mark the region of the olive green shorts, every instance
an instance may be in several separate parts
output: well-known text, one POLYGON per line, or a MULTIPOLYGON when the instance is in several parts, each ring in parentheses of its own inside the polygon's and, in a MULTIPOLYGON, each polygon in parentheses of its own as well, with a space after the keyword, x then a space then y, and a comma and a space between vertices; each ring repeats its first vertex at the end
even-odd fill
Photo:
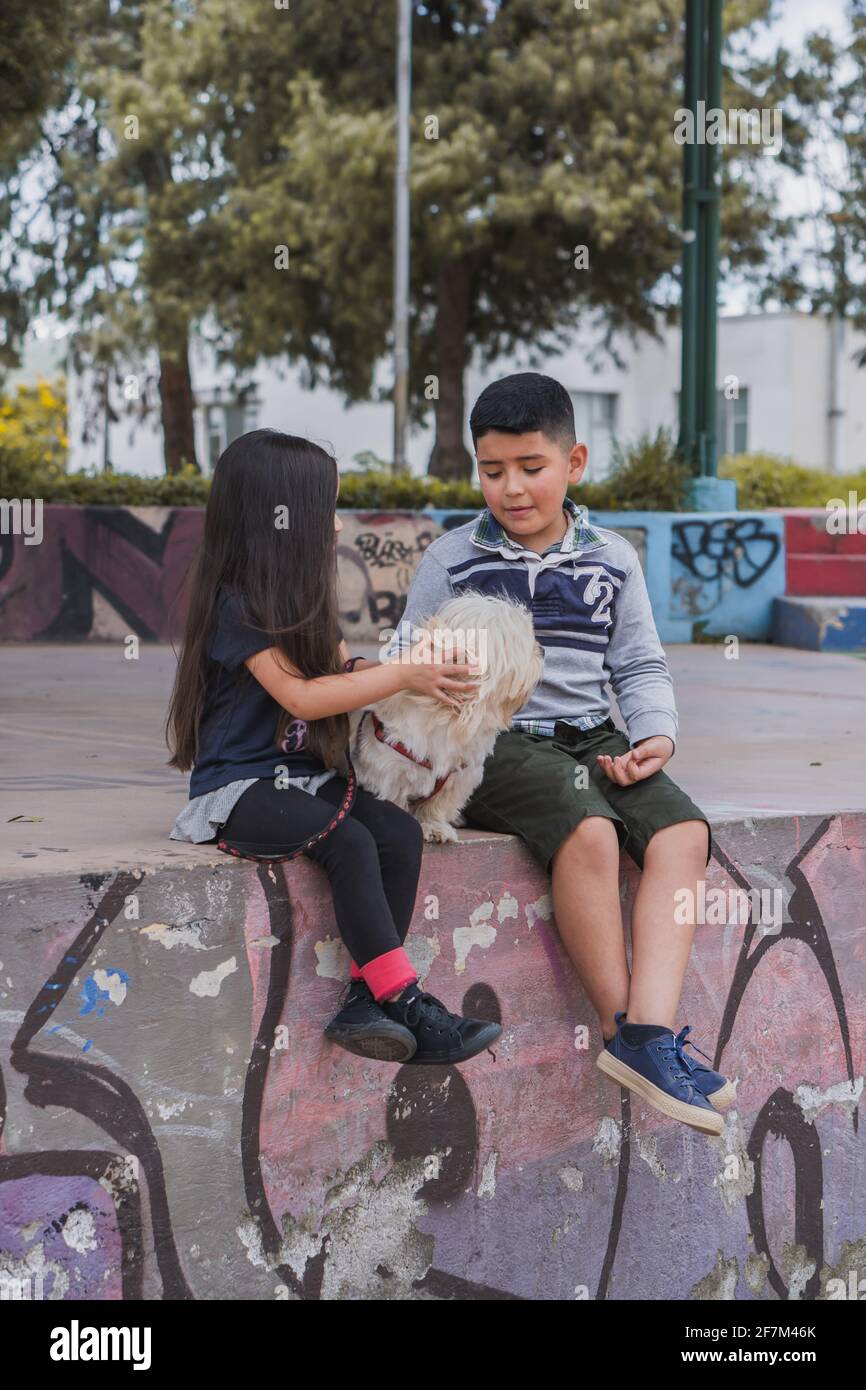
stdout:
POLYGON ((683 790, 662 770, 641 781, 625 786, 612 782, 596 761, 599 752, 614 757, 629 751, 629 740, 610 720, 586 732, 558 720, 552 737, 513 730, 500 734, 484 766, 483 778, 462 810, 467 826, 519 835, 548 872, 557 849, 585 816, 602 816, 612 819, 621 847, 641 869, 647 844, 657 830, 683 821, 702 820, 708 827, 707 863, 711 855, 712 831, 706 816, 683 790), (579 765, 587 770, 577 776, 579 765))

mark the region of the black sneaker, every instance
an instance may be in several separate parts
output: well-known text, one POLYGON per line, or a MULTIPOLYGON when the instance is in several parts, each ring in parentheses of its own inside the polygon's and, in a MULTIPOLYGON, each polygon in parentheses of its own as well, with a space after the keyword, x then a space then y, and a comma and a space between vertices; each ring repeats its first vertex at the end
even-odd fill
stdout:
POLYGON ((399 1021, 386 1015, 364 980, 351 980, 341 999, 341 1008, 324 1030, 325 1036, 347 1050, 357 1055, 379 1061, 406 1062, 414 1055, 417 1046, 415 1035, 399 1021))
POLYGON ((466 1060, 487 1048, 501 1035, 502 1029, 498 1023, 465 1017, 449 1012, 442 1002, 413 983, 407 987, 396 1000, 383 1002, 381 1007, 389 1018, 411 1030, 417 1042, 417 1048, 410 1062, 420 1064, 455 1064, 466 1060))

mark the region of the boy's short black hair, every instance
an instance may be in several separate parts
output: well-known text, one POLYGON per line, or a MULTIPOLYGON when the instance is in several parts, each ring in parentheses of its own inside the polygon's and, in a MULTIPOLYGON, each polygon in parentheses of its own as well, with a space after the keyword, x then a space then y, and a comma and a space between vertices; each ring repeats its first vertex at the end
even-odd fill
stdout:
POLYGON ((475 403, 470 416, 470 428, 474 447, 482 435, 492 430, 516 434, 539 431, 569 452, 576 442, 574 414, 571 398, 565 388, 553 378, 536 372, 523 372, 510 375, 492 383, 483 390, 475 403))

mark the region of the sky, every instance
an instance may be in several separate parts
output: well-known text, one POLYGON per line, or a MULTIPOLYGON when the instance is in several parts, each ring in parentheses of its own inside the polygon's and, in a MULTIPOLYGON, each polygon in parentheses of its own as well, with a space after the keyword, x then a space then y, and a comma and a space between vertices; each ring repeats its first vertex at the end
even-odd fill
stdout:
POLYGON ((769 28, 769 33, 765 39, 758 37, 754 47, 754 52, 769 51, 779 42, 791 47, 798 45, 806 34, 817 28, 828 28, 837 38, 846 32, 844 0, 807 0, 779 0, 775 6, 775 20, 769 28))

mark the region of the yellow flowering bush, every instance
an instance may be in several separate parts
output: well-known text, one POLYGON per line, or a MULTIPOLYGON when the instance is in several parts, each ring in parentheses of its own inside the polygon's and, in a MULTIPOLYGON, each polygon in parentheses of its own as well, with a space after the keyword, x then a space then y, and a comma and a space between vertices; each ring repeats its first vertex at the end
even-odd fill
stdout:
POLYGON ((68 458, 67 411, 65 381, 61 376, 54 384, 40 379, 35 386, 20 384, 8 392, 0 394, 0 496, 6 498, 28 496, 33 497, 42 496, 65 476, 68 458))

